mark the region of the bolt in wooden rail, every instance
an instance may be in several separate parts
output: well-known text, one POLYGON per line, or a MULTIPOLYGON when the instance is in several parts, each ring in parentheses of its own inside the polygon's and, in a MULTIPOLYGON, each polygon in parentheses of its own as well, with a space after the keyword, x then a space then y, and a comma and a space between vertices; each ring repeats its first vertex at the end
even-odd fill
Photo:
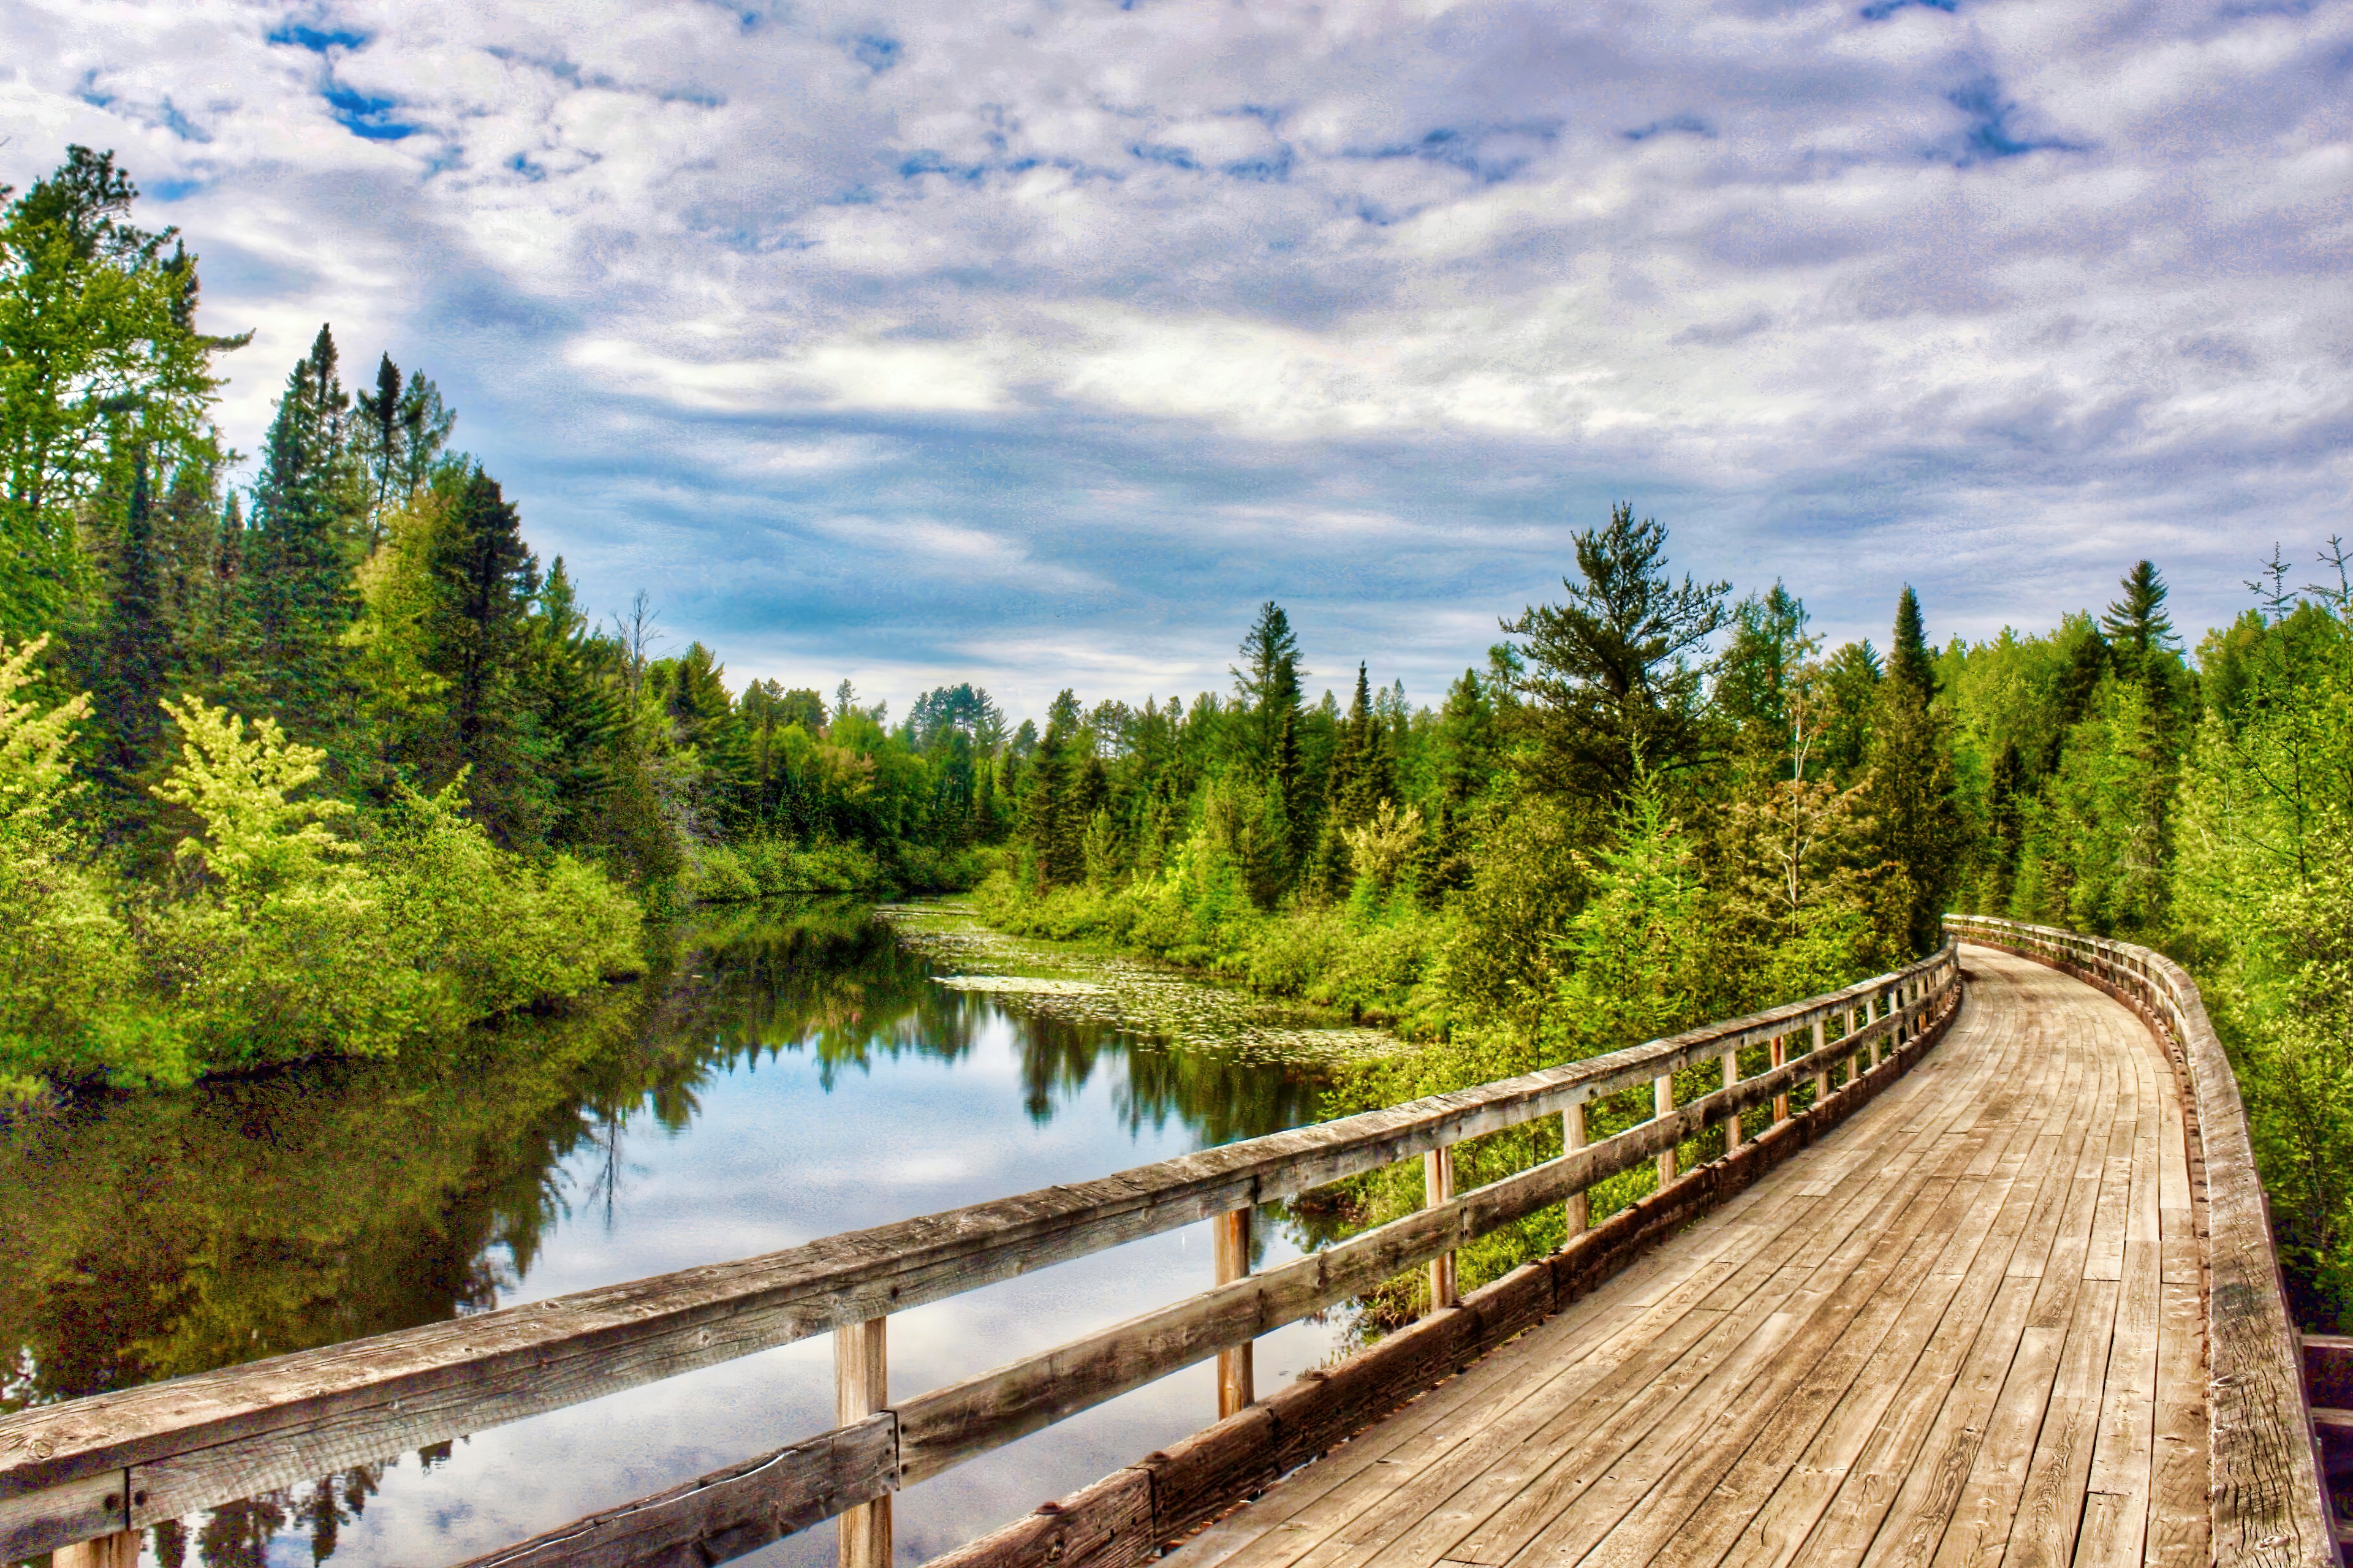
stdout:
POLYGON ((2202 1149, 2207 1208, 2210 1510, 2212 1561, 2222 1568, 2337 1568, 2339 1558, 2299 1363, 2298 1337, 2287 1306, 2238 1083, 2189 974, 2164 955, 2135 944, 1986 917, 1947 916, 1947 936, 2032 958, 2105 989, 2138 1012, 2155 1034, 2178 1045, 2187 1071, 2181 1092, 2192 1121, 2193 1148, 2202 1149))
MULTIPOLYGON (((1771 1042, 1821 1016, 1911 995, 1856 1037, 1858 1049, 1950 1005, 1959 975, 1950 949, 1899 974, 1577 1063, 1163 1162, 1098 1180, 968 1206, 768 1254, 0 1417, 0 1562, 36 1554, 121 1530, 146 1524, 807 1336, 839 1331, 842 1425, 671 1490, 614 1509, 480 1560, 507 1567, 691 1560, 714 1563, 852 1509, 1194 1362, 1245 1347, 1265 1332, 1452 1252, 1464 1241, 1546 1206, 1571 1203, 1603 1178, 1672 1153, 1706 1127, 1785 1095, 1808 1065, 1788 1062, 1679 1106, 1672 1102, 1674 1072, 1771 1042), (888 1406, 883 1321, 889 1314, 1124 1242, 1223 1215, 1246 1271, 1247 1208, 1556 1113, 1566 1120, 1563 1154, 1258 1276, 1242 1271, 1197 1296, 1039 1355, 888 1406), (1584 1110, 1592 1100, 1664 1082, 1662 1113, 1614 1137, 1587 1143, 1584 1110)), ((877 1565, 888 1557, 888 1513, 879 1510, 844 1531, 844 1563, 877 1565)))

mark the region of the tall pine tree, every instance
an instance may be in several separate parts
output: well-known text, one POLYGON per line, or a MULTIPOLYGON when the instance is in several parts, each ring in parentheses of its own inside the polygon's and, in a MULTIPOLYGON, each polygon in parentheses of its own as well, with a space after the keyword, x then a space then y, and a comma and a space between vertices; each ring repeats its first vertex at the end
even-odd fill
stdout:
POLYGON ((528 782, 521 751, 531 649, 529 616, 539 585, 536 562, 522 538, 518 510, 504 498, 500 484, 478 468, 471 471, 433 542, 432 571, 438 591, 436 612, 428 627, 430 668, 448 682, 448 700, 459 763, 473 769, 472 793, 477 813, 502 837, 532 837, 523 796, 528 782))
POLYGON ((1865 799, 1888 904, 1887 919, 1914 952, 1929 952, 1941 942, 1941 919, 1957 885, 1966 839, 1957 800, 1947 719, 1935 704, 1934 676, 1917 597, 1907 584, 1899 600, 1886 676, 1880 683, 1865 799))
POLYGON ((363 505, 346 441, 348 401, 338 374, 337 351, 329 327, 323 325, 311 350, 290 374, 265 443, 262 470, 255 487, 253 521, 242 543, 238 592, 248 640, 236 684, 239 708, 252 716, 269 714, 297 738, 314 739, 330 733, 344 707, 343 635, 359 608, 352 574, 358 557, 363 505))
POLYGON ((1502 629, 1524 638, 1528 671, 1518 684, 1530 700, 1519 715, 1538 744, 1537 772, 1547 788, 1589 805, 1609 806, 1645 773, 1671 779, 1707 759, 1711 747, 1704 687, 1712 665, 1705 644, 1725 625, 1727 583, 1673 582, 1667 572, 1666 531, 1654 519, 1635 522, 1630 504, 1619 504, 1605 527, 1573 535, 1579 580, 1564 579, 1566 604, 1530 607, 1502 629))

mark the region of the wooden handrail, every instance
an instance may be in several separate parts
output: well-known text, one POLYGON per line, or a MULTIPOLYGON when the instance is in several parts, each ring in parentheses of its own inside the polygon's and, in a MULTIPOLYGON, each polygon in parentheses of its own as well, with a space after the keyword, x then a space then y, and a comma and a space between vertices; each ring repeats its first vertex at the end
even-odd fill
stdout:
MULTIPOLYGON (((1844 1021, 1849 1030, 1831 1043, 1854 1073, 1917 1027, 1959 980, 1950 948, 1909 968, 1831 994, 1573 1064, 1161 1162, 1088 1183, 1040 1190, 770 1253, 0 1416, 0 1560, 21 1557, 185 1513, 828 1331, 840 1330, 1117 1245, 1312 1189, 1667 1078, 1682 1068, 1844 1021)), ((1803 1078, 1830 1079, 1822 1063, 1802 1054, 1634 1127, 1264 1274, 1244 1277, 1060 1349, 1033 1356, 481 1560, 487 1564, 650 1561, 634 1546, 736 1510, 728 1556, 860 1504, 1348 1296, 1646 1160, 1656 1160, 1705 1127, 1785 1097, 1803 1078)))
POLYGON ((2212 1559, 2223 1568, 2259 1564, 2299 1568, 2337 1568, 2339 1560, 2298 1358, 2298 1337, 2289 1313, 2238 1082, 2192 979, 2179 964, 2151 949, 2109 939, 1987 917, 1947 916, 1944 928, 1952 939, 2002 949, 2072 973, 2117 995, 2177 1047, 2187 1072, 2181 1089, 2203 1156, 2210 1285, 2207 1300, 2209 1462, 2212 1559))

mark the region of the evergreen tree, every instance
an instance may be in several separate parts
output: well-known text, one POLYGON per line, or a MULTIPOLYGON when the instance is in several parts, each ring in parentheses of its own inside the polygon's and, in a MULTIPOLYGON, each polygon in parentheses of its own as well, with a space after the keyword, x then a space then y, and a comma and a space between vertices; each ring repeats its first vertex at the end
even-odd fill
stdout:
POLYGON ((1635 522, 1630 504, 1619 504, 1606 527, 1573 535, 1580 581, 1564 579, 1565 605, 1530 607, 1503 629, 1523 638, 1529 668, 1519 686, 1529 700, 1523 721, 1538 744, 1537 770, 1546 788, 1591 804, 1611 803, 1631 787, 1643 769, 1669 779, 1705 761, 1711 751, 1702 688, 1713 664, 1704 655, 1705 643, 1724 625, 1726 582, 1672 584, 1665 568, 1666 531, 1653 520, 1635 522))
POLYGON ((397 482, 411 498, 439 470, 454 427, 456 414, 446 406, 438 386, 420 371, 407 376, 399 399, 397 482))
POLYGON ((1827 709, 1814 756, 1831 780, 1843 785, 1861 780, 1868 765, 1872 725, 1879 706, 1879 689, 1885 677, 1875 648, 1866 640, 1842 645, 1824 665, 1821 679, 1827 709))
POLYGON ((1370 820, 1381 800, 1394 800, 1397 793, 1387 728, 1377 721, 1370 698, 1366 667, 1360 663, 1354 696, 1341 732, 1327 785, 1328 819, 1335 828, 1354 828, 1370 820))
POLYGON ((374 484, 368 546, 371 552, 382 542, 383 519, 397 476, 401 473, 401 372, 387 352, 380 359, 375 393, 362 392, 355 397, 361 416, 356 429, 358 452, 374 484))
POLYGON ((2100 623, 2120 674, 2149 685, 2166 655, 2179 655, 2182 645, 2165 610, 2168 589, 2152 562, 2143 559, 2121 579, 2124 598, 2111 602, 2100 623))
POLYGON ((1307 846, 1315 826, 1307 806, 1309 787, 1298 734, 1299 715, 1295 708, 1282 714, 1276 736, 1271 773, 1270 805, 1281 813, 1281 832, 1274 844, 1280 862, 1269 868, 1274 881, 1287 885, 1307 846))
POLYGON ((1250 759, 1263 777, 1273 764, 1285 720, 1294 719, 1300 706, 1302 672, 1299 664, 1297 640, 1285 612, 1275 601, 1265 601, 1240 647, 1243 666, 1229 668, 1246 726, 1250 759))
POLYGON ((148 453, 142 447, 135 455, 132 490, 125 512, 112 593, 105 668, 109 725, 117 749, 116 764, 123 774, 136 773, 142 763, 144 736, 155 727, 146 719, 163 695, 169 662, 162 563, 158 559, 148 453))
POLYGON ((1937 691, 1932 655, 1926 640, 1922 615, 1915 590, 1907 584, 1900 595, 1886 667, 1886 679, 1918 694, 1923 701, 1933 700, 1937 691))
POLYGON ((1933 675, 1928 667, 1917 599, 1907 585, 1900 600, 1888 675, 1882 684, 1871 749, 1871 772, 1862 797, 1872 822, 1872 843, 1897 907, 1896 922, 1912 952, 1925 953, 1941 943, 1941 920, 1955 889, 1967 841, 1959 807, 1947 721, 1932 701, 1933 675))
POLYGON ((2016 744, 2005 744, 1997 755, 1991 770, 1988 797, 1988 816, 1991 837, 1992 872, 1985 905, 1997 913, 2008 910, 2024 844, 2026 784, 2022 757, 2016 744))
POLYGON ((238 583, 251 647, 245 653, 236 691, 242 710, 274 713, 292 734, 318 736, 330 731, 342 708, 344 657, 340 638, 359 607, 351 573, 357 558, 358 497, 346 446, 345 418, 349 405, 338 374, 338 354, 330 328, 322 325, 311 351, 292 371, 266 439, 262 470, 254 489, 254 521, 244 540, 238 583))
POLYGON ((1808 615, 1801 602, 1778 581, 1767 594, 1744 598, 1732 612, 1732 631, 1713 694, 1719 716, 1737 739, 1746 767, 1766 767, 1784 775, 1793 767, 1791 698, 1800 668, 1820 647, 1820 639, 1807 634, 1808 615))
POLYGON ((1072 796, 1078 792, 1081 760, 1077 755, 1080 710, 1074 692, 1064 688, 1050 706, 1048 727, 1028 768, 1029 778, 1024 805, 1024 826, 1041 887, 1073 884, 1083 876, 1083 845, 1071 833, 1073 823, 1072 796))
POLYGON ((491 744, 486 738, 509 717, 512 689, 525 650, 528 615, 539 587, 536 561, 523 541, 518 510, 503 497, 501 484, 477 468, 469 475, 455 505, 434 541, 432 569, 439 593, 439 612, 431 629, 434 668, 450 682, 450 708, 456 723, 461 761, 480 766, 491 744))
POLYGON ((593 838, 596 820, 617 782, 617 759, 627 735, 628 716, 620 696, 617 650, 589 627, 561 556, 550 564, 529 624, 528 666, 540 744, 530 762, 548 797, 547 838, 560 844, 585 844, 593 838))

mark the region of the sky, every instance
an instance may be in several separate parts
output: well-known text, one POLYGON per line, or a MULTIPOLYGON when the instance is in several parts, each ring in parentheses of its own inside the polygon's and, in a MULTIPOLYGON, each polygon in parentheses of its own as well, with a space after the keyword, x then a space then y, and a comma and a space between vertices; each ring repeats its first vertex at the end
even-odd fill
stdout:
POLYGON ((2135 559, 2156 559, 2189 633, 2234 616, 2274 543, 2300 564, 2353 516, 2353 0, 1818 0, 1481 5, 1070 0, 377 4, 14 0, 0 10, 0 179, 22 190, 77 142, 113 151, 143 189, 141 221, 178 225, 201 259, 206 329, 256 336, 225 361, 224 434, 253 452, 290 367, 332 321, 350 384, 369 383, 379 353, 432 376, 459 413, 457 439, 506 485, 543 559, 559 554, 601 612, 647 593, 673 651, 702 638, 738 681, 758 676, 892 700, 972 679, 1022 715, 1070 685, 1085 700, 1218 689, 1258 603, 1280 600, 1298 627, 1313 690, 1370 670, 1430 703, 1526 604, 1559 600, 1576 531, 1623 499, 1668 527, 1676 571, 1798 593, 1830 642, 1885 634, 1902 584, 1920 592, 1933 637, 1982 637, 2105 604, 2135 559))

